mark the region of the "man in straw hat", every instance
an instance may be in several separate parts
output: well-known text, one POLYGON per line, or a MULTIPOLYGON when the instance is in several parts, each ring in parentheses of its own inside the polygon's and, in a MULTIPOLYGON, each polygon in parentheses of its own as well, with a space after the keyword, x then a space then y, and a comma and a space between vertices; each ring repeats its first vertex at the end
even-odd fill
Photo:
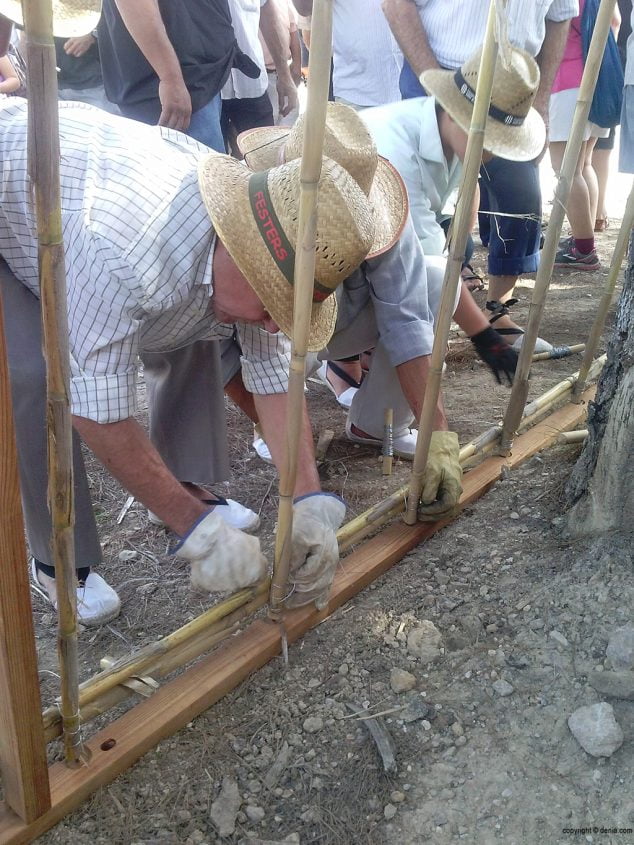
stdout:
MULTIPOLYGON (((385 407, 394 409, 394 453, 411 459, 415 449, 417 432, 409 430, 413 422, 419 420, 433 342, 434 320, 439 306, 444 270, 443 262, 427 264, 408 211, 407 193, 399 175, 391 163, 378 155, 367 128, 354 110, 344 104, 329 103, 323 152, 344 166, 368 195, 377 220, 377 235, 373 250, 337 291, 338 316, 333 335, 318 355, 322 359, 340 359, 374 347, 369 373, 352 400, 346 426, 347 437, 356 443, 381 445, 385 407)), ((460 469, 456 434, 449 432, 443 408, 439 400, 427 472, 440 480, 420 513, 429 516, 454 508, 460 493, 460 469)), ((517 356, 492 329, 464 286, 460 291, 454 317, 472 339, 478 352, 500 381, 500 374, 511 380, 517 356)), ((258 170, 298 158, 302 149, 304 122, 302 117, 290 131, 280 127, 258 128, 239 136, 238 143, 248 165, 258 170)), ((456 137, 465 133, 454 122, 456 137)))
MULTIPOLYGON (((203 339, 230 337, 236 324, 241 344, 244 381, 254 396, 264 434, 277 467, 284 461, 288 371, 288 343, 278 330, 292 332, 292 277, 299 199, 299 161, 281 165, 264 174, 252 174, 240 161, 209 151, 180 133, 131 121, 76 103, 61 103, 60 108, 60 170, 71 358, 71 406, 75 430, 121 484, 180 537, 174 553, 191 562, 193 585, 212 591, 233 591, 258 581, 267 571, 257 540, 225 522, 216 508, 198 499, 172 475, 134 418, 138 352, 177 349, 203 339)), ((39 307, 38 262, 31 189, 26 166, 27 104, 20 100, 3 102, 0 118, 0 158, 4 162, 0 222, 1 287, 7 334, 33 336, 26 325, 37 326, 39 307)), ((337 308, 332 292, 370 252, 375 241, 375 217, 366 195, 344 169, 324 158, 319 194, 320 206, 315 292, 310 327, 310 349, 322 349, 335 327, 337 308)), ((336 496, 321 492, 307 416, 300 444, 291 568, 296 590, 291 603, 302 604, 327 594, 338 558, 336 532, 345 515, 345 504, 336 496)), ((11 373, 14 396, 32 395, 33 372, 41 369, 31 354, 12 356, 11 373)), ((98 585, 97 599, 106 605, 116 599, 108 585, 98 585)), ((54 600, 54 579, 38 578, 54 600)), ((21 476, 28 479, 29 450, 25 451, 21 476)))
MULTIPOLYGON (((498 331, 503 332, 508 343, 518 345, 523 331, 510 317, 509 310, 514 303, 513 289, 520 275, 535 272, 539 264, 541 201, 537 156, 533 161, 514 161, 497 156, 481 168, 482 211, 480 218, 480 233, 483 243, 489 247, 487 312, 498 331)), ((484 41, 489 3, 480 0, 383 0, 383 10, 406 58, 401 77, 402 97, 418 97, 429 91, 420 74, 431 69, 447 69, 456 73, 484 41)), ((499 50, 506 53, 510 45, 524 50, 534 57, 540 69, 539 85, 534 102, 535 107, 547 123, 549 98, 554 77, 563 55, 571 19, 578 15, 578 0, 509 0, 497 3, 499 50)), ((546 351, 552 346, 539 338, 535 350, 546 351)))

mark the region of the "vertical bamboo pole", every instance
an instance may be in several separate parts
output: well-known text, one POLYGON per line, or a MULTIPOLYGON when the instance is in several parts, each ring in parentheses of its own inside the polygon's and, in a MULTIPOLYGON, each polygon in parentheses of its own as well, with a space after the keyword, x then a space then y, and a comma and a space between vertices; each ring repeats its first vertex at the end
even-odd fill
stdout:
POLYGON ((72 448, 72 429, 69 406, 70 361, 60 199, 57 84, 51 0, 33 0, 23 5, 27 54, 29 121, 28 150, 29 174, 34 190, 39 250, 38 254, 43 331, 43 343, 47 369, 48 464, 49 475, 48 494, 53 529, 52 546, 56 577, 58 608, 58 646, 61 681, 61 709, 64 728, 65 757, 68 765, 80 765, 82 748, 79 722, 76 593, 73 526, 74 522, 72 448))
POLYGON ((281 604, 286 595, 291 549, 293 495, 297 471, 298 450, 303 421, 305 366, 308 342, 315 266, 315 243, 318 190, 321 167, 332 50, 332 12, 333 0, 315 0, 313 8, 308 91, 300 177, 301 181, 294 293, 294 318, 288 396, 287 453, 279 489, 280 498, 276 539, 274 569, 271 584, 270 617, 278 621, 281 616, 281 604))
POLYGON ((585 65, 571 130, 556 187, 554 201, 537 274, 527 323, 511 393, 503 424, 499 453, 508 456, 528 395, 530 367, 552 272, 562 226, 590 108, 597 77, 605 47, 616 0, 601 0, 593 35, 585 65))
POLYGON ((0 575, 2 582, 0 593, 0 769, 6 804, 28 824, 50 808, 50 800, 45 742, 42 722, 37 663, 27 569, 12 412, 3 318, 0 301, 0 575))
POLYGON ((446 268, 439 311, 435 324, 434 340, 428 377, 424 397, 404 519, 407 524, 414 524, 417 519, 417 512, 434 424, 434 418, 441 386, 442 369, 447 347, 455 299, 460 279, 460 270, 463 260, 470 223, 473 198, 481 163, 484 137, 498 48, 495 38, 495 25, 496 15, 495 0, 491 0, 478 77, 477 87, 464 164, 463 174, 446 268))
POLYGON ((629 194, 622 222, 613 253, 609 272, 604 284, 601 301, 587 342, 579 372, 579 376, 573 390, 571 401, 578 403, 583 392, 588 375, 589 370, 598 346, 612 300, 618 277, 625 255, 634 223, 634 184, 629 194))

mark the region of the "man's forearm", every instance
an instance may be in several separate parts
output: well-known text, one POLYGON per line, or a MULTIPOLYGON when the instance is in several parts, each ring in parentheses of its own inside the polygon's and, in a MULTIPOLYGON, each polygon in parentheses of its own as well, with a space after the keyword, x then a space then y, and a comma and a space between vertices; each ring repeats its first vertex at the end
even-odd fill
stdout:
POLYGON ((390 26, 391 30, 408 62, 417 76, 427 69, 440 67, 431 49, 416 6, 411 0, 383 0, 382 8, 390 26))
POLYGON ((158 5, 157 0, 115 0, 116 5, 129 32, 143 54, 161 81, 168 81, 172 80, 182 82, 182 70, 177 56, 167 34, 158 5))
POLYGON ((546 119, 549 100, 554 79, 562 59, 568 36, 570 24, 569 20, 558 22, 545 20, 545 37, 540 51, 536 58, 540 71, 540 82, 534 104, 539 113, 546 119))
POLYGON ((121 484, 128 491, 163 520, 178 535, 183 536, 207 508, 202 503, 187 492, 170 472, 140 425, 132 418, 113 423, 103 424, 73 415, 73 424, 82 439, 104 466, 121 484))
MULTIPOLYGON (((278 472, 282 473, 286 461, 288 438, 287 419, 288 394, 253 394, 261 428, 278 472)), ((304 400, 302 433, 300 438, 296 481, 294 495, 298 496, 321 490, 315 459, 312 434, 305 401, 304 400)))
POLYGON ((269 0, 260 10, 260 31, 275 65, 276 73, 290 74, 288 63, 288 47, 289 33, 284 31, 277 9, 273 0, 269 0))
MULTIPOLYGON (((426 385, 428 379, 431 356, 420 356, 395 367, 398 378, 404 395, 416 420, 420 421, 426 385)), ((439 395, 434 417, 434 430, 448 430, 448 425, 441 397, 439 395)))

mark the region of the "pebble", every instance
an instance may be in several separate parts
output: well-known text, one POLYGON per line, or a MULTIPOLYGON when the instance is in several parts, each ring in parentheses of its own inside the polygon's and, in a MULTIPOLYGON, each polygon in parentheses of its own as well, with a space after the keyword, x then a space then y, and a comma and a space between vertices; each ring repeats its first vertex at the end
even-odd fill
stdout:
POLYGON ((303 730, 308 733, 315 733, 323 729, 323 718, 316 716, 309 716, 303 723, 303 730))
POLYGON ((392 803, 396 804, 401 803, 405 800, 405 793, 400 791, 393 791, 390 795, 390 799, 392 803))
POLYGON ((398 668, 392 668, 390 675, 390 685, 393 692, 398 694, 412 690, 416 685, 416 677, 411 673, 405 670, 398 668))
POLYGON ((463 735, 457 737, 455 741, 455 745, 458 747, 463 747, 467 742, 467 738, 463 735))
POLYGON ((568 725, 573 735, 585 751, 595 757, 609 757, 622 745, 624 737, 623 732, 616 720, 612 706, 604 701, 595 704, 579 708, 568 718, 568 725))
POLYGON ((384 808, 383 814, 386 820, 390 820, 394 818, 397 813, 397 808, 393 803, 388 803, 384 808))
POLYGON ((217 829, 220 837, 228 836, 234 833, 237 815, 242 801, 239 791, 237 781, 225 775, 222 782, 222 786, 218 796, 211 806, 210 811, 210 818, 217 829))
POLYGON ((423 620, 420 624, 409 632, 407 639, 407 649, 409 653, 418 658, 424 663, 432 662, 436 660, 441 656, 440 649, 442 641, 442 634, 432 622, 428 620, 423 620))
POLYGON ((634 624, 628 624, 612 632, 610 636, 606 651, 607 656, 610 660, 614 669, 634 669, 634 624))
POLYGON ((418 695, 409 702, 404 710, 400 712, 398 718, 406 723, 410 723, 427 717, 430 712, 430 708, 418 695))
POLYGON ((248 805, 245 809, 245 813, 250 822, 257 823, 262 822, 265 816, 265 812, 263 808, 258 806, 254 806, 248 805))
POLYGON ((510 519, 515 520, 521 519, 519 513, 515 511, 511 511, 510 515, 510 519))
POLYGON ((588 673, 588 683, 601 694, 611 697, 627 700, 634 701, 634 672, 630 671, 597 671, 595 670, 588 673))
POLYGON ((347 663, 342 663, 338 668, 338 674, 341 676, 347 676, 349 671, 349 667, 347 663))
POLYGON ((514 687, 508 682, 502 679, 496 681, 492 684, 492 688, 497 695, 501 697, 506 697, 511 695, 514 691, 514 687))
POLYGON ((130 561, 136 559, 138 556, 138 552, 133 550, 123 550, 118 553, 118 557, 119 561, 124 562, 130 561))
POLYGON ((569 642, 565 636, 557 630, 552 630, 549 634, 549 638, 558 644, 564 647, 569 647, 569 642))

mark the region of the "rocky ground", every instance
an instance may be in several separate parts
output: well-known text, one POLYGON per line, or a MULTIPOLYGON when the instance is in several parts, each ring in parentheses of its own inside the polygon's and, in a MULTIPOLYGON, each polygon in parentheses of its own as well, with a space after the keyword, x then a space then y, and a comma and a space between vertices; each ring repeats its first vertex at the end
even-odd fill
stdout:
MULTIPOLYGON (((47 845, 130 845, 283 842, 374 845, 453 842, 562 843, 573 841, 634 845, 634 569, 632 536, 567 540, 561 494, 579 446, 559 446, 537 456, 497 484, 491 492, 290 649, 288 666, 276 659, 182 731, 166 741, 41 839, 47 845), (394 760, 380 754, 366 717, 374 717, 394 760)), ((123 613, 113 624, 80 634, 81 678, 94 674, 104 653, 118 657, 173 630, 209 606, 210 598, 191 592, 185 565, 167 556, 169 536, 148 524, 144 509, 136 502, 118 525, 125 494, 92 462, 89 473, 106 557, 101 570, 122 595, 123 613)), ((397 460, 392 478, 382 478, 375 452, 348 444, 343 433, 344 417, 325 388, 310 383, 309 401, 316 430, 332 427, 336 435, 321 471, 324 487, 346 496, 351 518, 404 482, 410 466, 397 460)), ((444 386, 448 412, 463 444, 501 418, 509 390, 495 385, 464 342, 454 339, 444 386)), ((541 334, 558 344, 584 341, 596 310, 606 266, 598 273, 555 274, 541 334)), ((275 474, 250 451, 250 427, 231 406, 232 493, 261 513, 263 546, 269 555, 276 514, 275 474)), ((54 621, 49 607, 34 593, 34 609, 44 702, 51 703, 57 691, 54 621)), ((579 358, 535 364, 531 381, 531 399, 578 368, 579 358)), ((523 281, 518 321, 525 322, 532 281, 523 281)), ((613 227, 599 240, 608 259, 617 233, 613 227)), ((482 269, 485 258, 479 250, 475 263, 482 269)))

